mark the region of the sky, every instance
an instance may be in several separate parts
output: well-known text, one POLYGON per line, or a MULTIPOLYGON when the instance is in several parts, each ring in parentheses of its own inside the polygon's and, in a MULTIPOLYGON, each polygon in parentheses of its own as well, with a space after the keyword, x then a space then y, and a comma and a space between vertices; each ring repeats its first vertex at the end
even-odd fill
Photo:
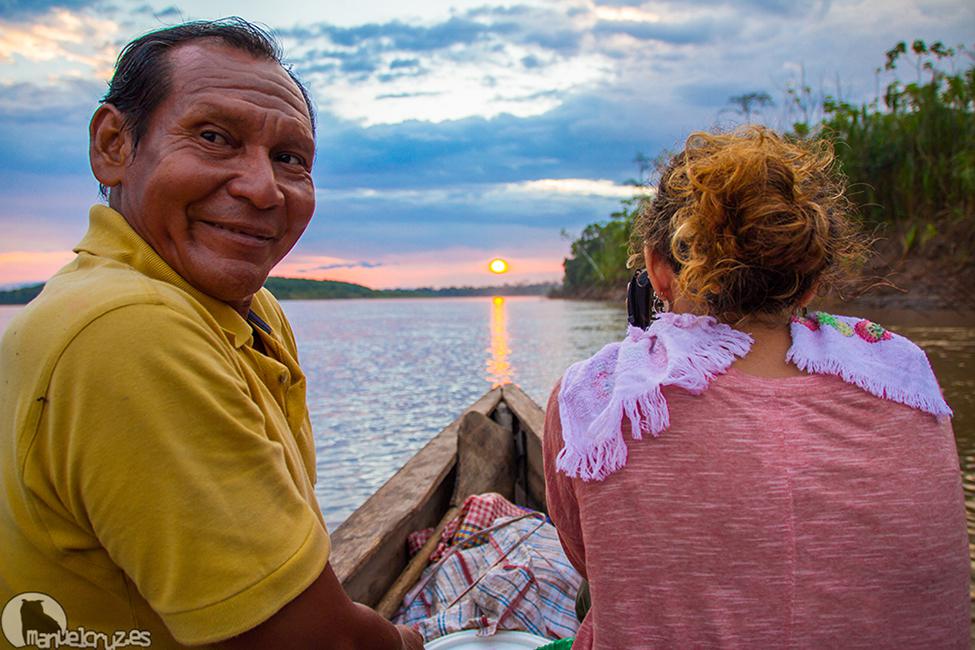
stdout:
POLYGON ((301 242, 275 269, 273 275, 358 282, 374 288, 475 285, 559 281, 571 240, 589 223, 606 219, 634 190, 626 181, 639 176, 638 153, 652 158, 675 149, 695 130, 732 127, 746 119, 728 99, 750 92, 766 92, 775 103, 748 117, 780 129, 816 112, 789 101, 789 91, 808 85, 811 100, 828 95, 854 102, 871 100, 890 78, 878 72, 886 51, 900 40, 922 39, 975 48, 975 4, 968 0, 709 0, 681 1, 597 0, 155 0, 0 0, 0 287, 43 280, 72 258, 71 249, 86 232, 88 207, 100 200, 87 158, 87 123, 105 90, 119 49, 132 37, 183 21, 237 15, 267 26, 283 44, 287 61, 311 90, 318 115, 317 154, 313 173, 317 192, 317 211, 301 242), (494 256, 508 259, 511 271, 505 276, 491 276, 487 265, 494 256))

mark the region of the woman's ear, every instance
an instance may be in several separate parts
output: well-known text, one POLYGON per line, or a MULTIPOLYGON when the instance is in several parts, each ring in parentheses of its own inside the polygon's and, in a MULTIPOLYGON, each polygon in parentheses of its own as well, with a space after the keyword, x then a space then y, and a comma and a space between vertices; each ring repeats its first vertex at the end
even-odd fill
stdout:
POLYGON ((814 284, 811 288, 802 295, 799 301, 798 306, 805 309, 815 296, 818 289, 818 285, 814 284))
POLYGON ((94 113, 89 128, 89 152, 90 164, 94 175, 101 184, 110 188, 118 186, 123 180, 125 169, 132 152, 130 129, 126 128, 122 114, 116 107, 110 104, 102 104, 94 113))
POLYGON ((667 259, 650 246, 645 246, 644 251, 644 258, 648 275, 655 294, 662 300, 673 303, 676 277, 673 269, 667 259))

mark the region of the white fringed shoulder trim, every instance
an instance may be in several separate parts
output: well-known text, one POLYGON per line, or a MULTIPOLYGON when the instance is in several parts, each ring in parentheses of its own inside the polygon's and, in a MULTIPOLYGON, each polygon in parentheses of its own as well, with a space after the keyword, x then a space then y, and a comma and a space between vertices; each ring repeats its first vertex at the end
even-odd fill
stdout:
POLYGON ((655 436, 669 426, 669 412, 661 390, 663 386, 678 386, 696 394, 705 390, 715 375, 725 372, 735 359, 747 353, 752 343, 751 337, 717 321, 710 317, 667 313, 662 315, 645 331, 631 326, 623 342, 607 345, 594 356, 570 367, 563 377, 559 400, 564 446, 557 457, 556 468, 568 475, 588 480, 600 480, 624 466, 627 452, 621 429, 623 417, 628 418, 634 438, 640 439, 645 431, 655 436))
MULTIPOLYGON (((558 398, 564 445, 556 460, 556 469, 571 477, 599 481, 623 467, 628 455, 621 428, 625 417, 630 423, 633 439, 641 439, 644 432, 656 436, 669 426, 669 411, 661 388, 674 385, 695 394, 703 392, 717 375, 726 372, 736 358, 746 356, 753 342, 750 336, 706 316, 665 313, 645 330, 630 327, 623 341, 607 345, 593 356, 570 366, 564 374, 558 398)), ((834 375, 879 397, 902 403, 938 416, 951 414, 923 351, 907 339, 866 320, 818 312, 791 322, 792 343, 786 359, 805 372, 834 375)))

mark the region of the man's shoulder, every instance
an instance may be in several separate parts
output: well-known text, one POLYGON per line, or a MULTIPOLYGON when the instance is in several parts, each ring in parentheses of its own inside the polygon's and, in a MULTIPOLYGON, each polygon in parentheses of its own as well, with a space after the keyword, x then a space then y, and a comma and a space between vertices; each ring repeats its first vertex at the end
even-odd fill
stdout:
POLYGON ((24 309, 24 318, 45 323, 54 320, 61 321, 63 325, 76 324, 82 327, 106 313, 126 306, 158 306, 167 308, 175 312, 193 313, 197 311, 189 294, 174 285, 150 277, 127 265, 115 263, 90 264, 83 260, 77 260, 52 278, 45 286, 41 294, 24 309))
POLYGON ((41 366, 51 365, 85 329, 94 325, 108 327, 119 339, 168 337, 176 333, 179 324, 194 323, 207 327, 204 309, 186 292, 168 283, 153 279, 130 267, 120 264, 94 264, 80 258, 66 267, 49 281, 40 295, 28 304, 9 324, 4 334, 2 344, 4 366, 14 354, 21 362, 41 366))

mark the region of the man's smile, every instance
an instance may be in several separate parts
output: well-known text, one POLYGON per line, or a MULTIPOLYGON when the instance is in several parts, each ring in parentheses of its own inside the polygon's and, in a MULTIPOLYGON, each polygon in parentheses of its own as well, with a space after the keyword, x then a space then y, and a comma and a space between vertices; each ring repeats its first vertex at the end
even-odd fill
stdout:
POLYGON ((272 233, 250 226, 225 223, 221 223, 210 221, 197 221, 208 230, 217 234, 223 238, 238 242, 245 245, 254 246, 265 245, 275 241, 279 238, 272 233))

